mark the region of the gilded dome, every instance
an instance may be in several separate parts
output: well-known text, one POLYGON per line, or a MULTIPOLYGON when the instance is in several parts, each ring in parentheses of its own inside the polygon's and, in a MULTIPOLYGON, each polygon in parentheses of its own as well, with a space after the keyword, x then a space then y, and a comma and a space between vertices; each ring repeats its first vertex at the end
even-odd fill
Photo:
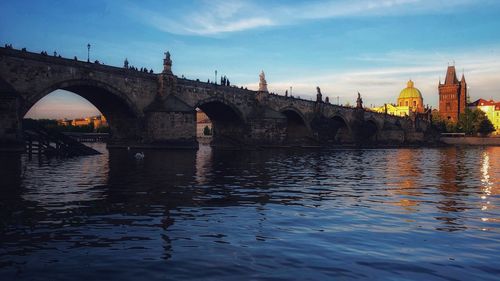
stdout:
POLYGON ((407 87, 400 92, 399 99, 405 99, 416 98, 423 99, 422 96, 421 92, 416 88, 414 86, 414 82, 411 80, 409 80, 407 84, 407 87))

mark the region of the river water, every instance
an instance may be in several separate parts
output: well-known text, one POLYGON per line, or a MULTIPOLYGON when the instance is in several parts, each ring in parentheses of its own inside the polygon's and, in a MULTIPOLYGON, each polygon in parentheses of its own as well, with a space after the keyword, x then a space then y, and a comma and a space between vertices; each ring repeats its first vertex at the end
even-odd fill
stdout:
POLYGON ((108 152, 102 144, 95 144, 103 155, 66 159, 43 159, 8 156, 0 157, 0 280, 352 280, 356 279, 387 280, 500 280, 500 147, 413 149, 215 151, 204 145, 197 151, 145 151, 145 159, 135 160, 134 151, 114 150, 108 152))

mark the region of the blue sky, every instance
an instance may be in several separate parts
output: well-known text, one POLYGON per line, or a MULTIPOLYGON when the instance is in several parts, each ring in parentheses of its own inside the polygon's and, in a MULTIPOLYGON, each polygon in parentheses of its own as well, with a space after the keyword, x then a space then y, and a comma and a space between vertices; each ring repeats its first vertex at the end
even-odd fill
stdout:
MULTIPOLYGON (((306 98, 314 96, 316 85, 335 102, 338 95, 341 103, 354 103, 358 90, 362 95, 366 105, 380 105, 386 102, 394 102, 410 77, 423 94, 425 103, 435 107, 438 101, 437 86, 439 78, 443 79, 448 64, 454 62, 460 76, 463 70, 470 87, 471 98, 500 99, 500 1, 476 0, 463 0, 447 1, 433 0, 265 1, 256 0, 234 1, 225 0, 197 1, 26 1, 0 1, 0 36, 2 43, 11 43, 18 48, 26 47, 30 51, 56 51, 63 56, 85 58, 87 42, 91 44, 91 57, 107 64, 121 66, 125 57, 135 66, 151 68, 157 72, 161 71, 163 51, 169 50, 172 54, 174 74, 205 81, 213 78, 215 70, 228 76, 232 83, 254 89, 258 89, 258 75, 261 69, 265 71, 270 90, 280 94, 292 86, 294 95, 306 98)), ((58 117, 85 113, 88 108, 80 98, 59 91, 42 100, 30 113, 34 116, 50 117, 58 112, 58 117)))

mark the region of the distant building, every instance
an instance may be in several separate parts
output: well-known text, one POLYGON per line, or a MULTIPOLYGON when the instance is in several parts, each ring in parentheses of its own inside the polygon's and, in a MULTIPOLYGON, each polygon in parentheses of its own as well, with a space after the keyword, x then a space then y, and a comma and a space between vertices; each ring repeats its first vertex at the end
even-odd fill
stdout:
POLYGON ((461 113, 465 112, 467 101, 467 85, 464 74, 459 82, 456 75, 456 71, 454 66, 449 66, 447 70, 446 77, 443 85, 440 80, 438 88, 439 92, 439 109, 440 117, 444 119, 449 120, 453 122, 457 122, 461 113))
POLYGON ((197 110, 196 114, 197 130, 197 137, 211 137, 211 134, 209 135, 204 135, 205 127, 208 127, 210 131, 211 132, 212 132, 212 123, 209 118, 204 112, 199 109, 195 109, 197 110))
POLYGON ((58 121, 57 119, 57 124, 60 126, 70 126, 72 122, 72 120, 64 119, 59 119, 58 121))
POLYGON ((495 111, 494 122, 492 122, 496 130, 495 134, 498 135, 500 135, 500 102, 497 102, 495 106, 495 111))
POLYGON ((101 115, 92 117, 91 118, 93 125, 94 129, 105 127, 108 127, 108 125, 107 121, 105 117, 101 115))
POLYGON ((382 106, 378 107, 371 108, 371 110, 380 113, 386 113, 391 115, 400 116, 408 116, 412 113, 424 113, 423 99, 422 95, 419 89, 415 88, 412 80, 407 81, 407 87, 402 90, 399 95, 397 100, 397 104, 386 104, 382 106))
POLYGON ((496 102, 492 100, 489 100, 479 99, 467 105, 470 110, 478 109, 484 112, 487 117, 491 122, 496 130, 493 134, 500 135, 500 102, 496 102))
POLYGON ((76 127, 77 126, 85 126, 89 125, 91 121, 90 122, 90 118, 79 118, 72 120, 71 125, 76 127))
POLYGON ((95 129, 104 127, 108 127, 108 125, 107 121, 105 117, 101 115, 97 116, 93 116, 91 117, 72 119, 74 120, 63 119, 57 120, 58 125, 61 126, 76 126, 74 127, 83 126, 88 126, 92 124, 95 129))
POLYGON ((410 111, 409 107, 407 106, 398 106, 394 104, 386 104, 384 105, 379 107, 375 107, 371 108, 371 110, 379 113, 386 113, 391 115, 400 116, 408 116, 410 111))
POLYGON ((409 112, 415 112, 420 113, 424 112, 423 98, 421 93, 420 90, 414 87, 414 83, 411 79, 407 83, 407 87, 401 91, 399 96, 398 99, 398 106, 403 107, 403 106, 408 107, 409 112))
POLYGON ((198 109, 196 113, 196 120, 198 124, 204 124, 211 123, 211 122, 208 116, 202 111, 198 109))

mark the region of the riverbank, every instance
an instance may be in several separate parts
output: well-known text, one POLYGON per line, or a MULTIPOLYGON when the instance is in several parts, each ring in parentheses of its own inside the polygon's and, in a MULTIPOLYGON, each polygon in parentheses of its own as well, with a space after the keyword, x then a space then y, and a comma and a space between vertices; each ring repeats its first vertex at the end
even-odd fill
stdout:
POLYGON ((440 141, 448 145, 460 145, 481 146, 500 146, 500 137, 475 137, 469 136, 467 137, 442 137, 441 136, 440 141))

